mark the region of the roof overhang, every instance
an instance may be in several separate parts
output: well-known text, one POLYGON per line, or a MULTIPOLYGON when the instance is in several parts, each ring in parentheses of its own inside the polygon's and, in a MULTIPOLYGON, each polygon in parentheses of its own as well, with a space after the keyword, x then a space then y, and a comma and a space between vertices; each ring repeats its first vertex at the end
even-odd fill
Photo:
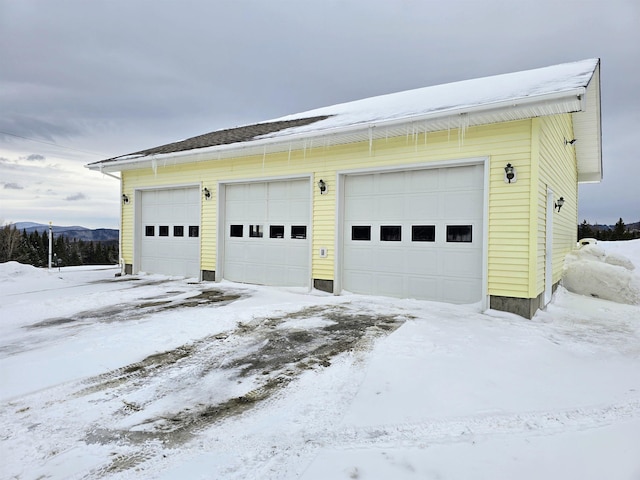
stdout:
POLYGON ((577 140, 575 144, 579 183, 589 183, 600 182, 603 176, 602 159, 601 109, 600 96, 600 63, 598 62, 593 75, 586 89, 586 93, 581 110, 573 113, 573 121, 574 135, 577 140))

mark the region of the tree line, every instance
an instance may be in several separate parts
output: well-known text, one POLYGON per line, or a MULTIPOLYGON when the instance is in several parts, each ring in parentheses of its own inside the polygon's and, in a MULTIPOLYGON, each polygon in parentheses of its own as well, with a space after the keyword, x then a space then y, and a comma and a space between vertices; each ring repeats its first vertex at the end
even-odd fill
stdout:
MULTIPOLYGON (((71 239, 62 235, 53 235, 52 260, 54 266, 105 265, 118 263, 119 253, 119 247, 116 242, 99 242, 71 239)), ((0 228, 0 262, 14 261, 39 267, 48 267, 49 237, 47 230, 40 233, 36 231, 28 233, 24 229, 21 233, 14 225, 8 224, 0 228)))
POLYGON ((627 240, 640 238, 640 230, 636 229, 632 230, 628 229, 621 217, 612 229, 593 228, 585 219, 578 227, 578 238, 594 238, 598 240, 607 241, 627 240))

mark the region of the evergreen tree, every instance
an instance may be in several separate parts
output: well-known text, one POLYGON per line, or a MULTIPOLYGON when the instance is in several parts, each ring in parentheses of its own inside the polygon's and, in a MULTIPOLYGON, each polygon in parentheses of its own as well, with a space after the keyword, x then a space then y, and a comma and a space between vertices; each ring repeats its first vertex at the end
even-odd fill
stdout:
POLYGON ((579 239, 586 238, 594 238, 594 232, 590 225, 587 223, 586 218, 578 228, 578 237, 579 239))
POLYGON ((626 239, 626 227, 624 223, 622 218, 619 218, 618 222, 615 225, 611 236, 611 240, 621 240, 626 239))

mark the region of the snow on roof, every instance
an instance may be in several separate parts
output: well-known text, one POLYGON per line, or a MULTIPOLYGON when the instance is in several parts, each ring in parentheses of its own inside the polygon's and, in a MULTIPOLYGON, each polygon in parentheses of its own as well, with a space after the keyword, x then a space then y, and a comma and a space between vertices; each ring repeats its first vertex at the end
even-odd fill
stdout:
MULTIPOLYGON (((213 152, 219 158, 268 153, 306 147, 306 140, 331 135, 333 144, 347 143, 380 137, 381 129, 373 135, 369 128, 387 126, 386 136, 402 134, 388 126, 422 122, 424 131, 436 131, 454 127, 487 124, 553 114, 583 111, 583 97, 599 65, 599 59, 589 59, 559 65, 415 89, 343 103, 286 116, 255 124, 217 131, 126 155, 91 163, 88 168, 104 171, 118 171, 127 168, 139 168, 140 163, 165 158, 183 161, 210 159, 213 152), (451 118, 467 114, 466 123, 451 125, 451 118)), ((597 182, 601 173, 599 106, 599 85, 596 94, 597 117, 587 134, 599 137, 595 151, 589 153, 589 172, 597 182)))
POLYGON ((531 70, 486 77, 426 87, 363 99, 307 111, 278 118, 271 121, 288 121, 302 118, 324 116, 330 117, 312 124, 271 133, 262 137, 271 137, 280 135, 363 124, 367 124, 396 119, 408 119, 429 114, 463 110, 481 106, 489 106, 507 101, 514 101, 547 95, 573 91, 587 87, 598 64, 598 58, 580 61, 531 70))

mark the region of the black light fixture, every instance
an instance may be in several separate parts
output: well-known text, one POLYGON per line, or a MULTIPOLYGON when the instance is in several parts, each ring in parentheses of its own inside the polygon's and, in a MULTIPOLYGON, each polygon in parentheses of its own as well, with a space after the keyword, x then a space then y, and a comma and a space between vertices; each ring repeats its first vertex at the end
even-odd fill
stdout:
POLYGON ((570 140, 568 140, 565 138, 564 140, 565 146, 568 145, 573 145, 577 140, 578 139, 574 138, 570 140))
POLYGON ((320 192, 321 195, 326 193, 327 187, 326 183, 321 179, 318 181, 318 185, 320 192))
POLYGON ((203 188, 203 193, 205 200, 210 200, 211 196, 211 193, 207 187, 203 188))
POLYGON ((558 213, 559 212, 565 201, 563 197, 560 197, 554 204, 554 208, 557 208, 558 213))
POLYGON ((513 167, 511 163, 508 163, 505 167, 504 169, 505 173, 504 179, 505 183, 515 183, 517 179, 516 176, 516 171, 515 167, 513 167))
POLYGON ((128 204, 129 202, 129 198, 126 194, 122 194, 122 198, 123 204, 128 204))

